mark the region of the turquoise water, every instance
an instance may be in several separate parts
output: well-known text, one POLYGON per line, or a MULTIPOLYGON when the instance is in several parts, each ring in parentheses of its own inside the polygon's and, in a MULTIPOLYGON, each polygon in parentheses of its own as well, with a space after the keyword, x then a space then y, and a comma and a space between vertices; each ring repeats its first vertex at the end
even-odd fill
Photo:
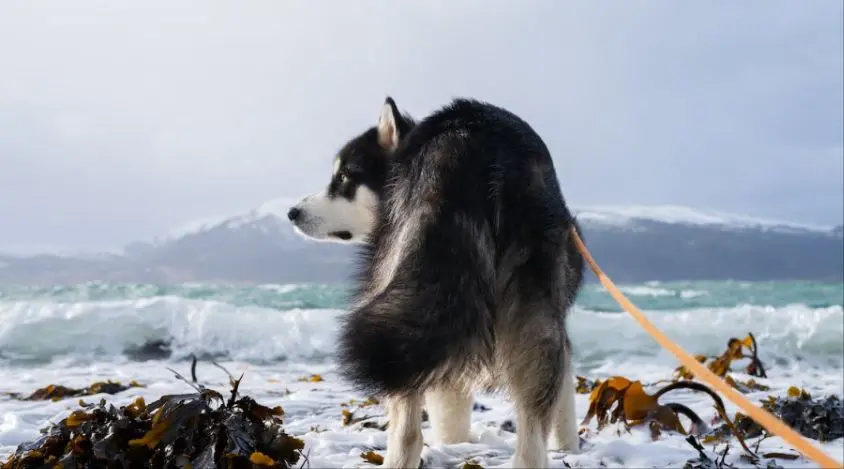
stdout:
MULTIPOLYGON (((0 301, 85 302, 127 300, 171 296, 194 300, 216 301, 238 306, 258 306, 283 311, 296 308, 345 308, 348 291, 343 285, 271 285, 249 286, 199 284, 168 285, 87 283, 73 286, 39 287, 0 287, 0 301)), ((794 304, 802 304, 812 308, 822 308, 844 304, 844 284, 799 282, 784 283, 774 282, 754 283, 725 281, 721 282, 685 282, 663 283, 651 282, 646 284, 621 286, 622 290, 642 309, 655 310, 726 307, 742 305, 756 305, 778 307, 794 304)), ((589 284, 584 287, 576 303, 583 309, 598 311, 622 311, 608 293, 599 285, 589 284)))
MULTIPOLYGON (((0 362, 11 363, 62 359, 85 360, 124 359, 129 352, 151 343, 166 343, 170 354, 160 359, 179 359, 194 353, 258 362, 322 360, 332 356, 338 319, 345 311, 348 289, 335 285, 271 285, 249 286, 196 284, 170 285, 110 284, 93 283, 73 286, 41 287, 0 287, 0 362)), ((720 354, 728 338, 754 332, 762 348, 772 359, 837 366, 844 364, 844 286, 839 283, 752 283, 727 281, 660 283, 621 286, 622 290, 663 330, 692 353, 720 354)), ((570 316, 569 331, 582 362, 597 366, 608 361, 641 357, 646 361, 664 357, 664 352, 625 314, 599 284, 585 285, 570 316)))

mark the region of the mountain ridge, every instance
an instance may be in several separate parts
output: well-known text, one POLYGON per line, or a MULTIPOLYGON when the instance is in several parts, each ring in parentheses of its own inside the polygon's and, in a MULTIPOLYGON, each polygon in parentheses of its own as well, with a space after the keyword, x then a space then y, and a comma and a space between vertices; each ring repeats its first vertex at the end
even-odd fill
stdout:
MULTIPOLYGON (((699 209, 678 205, 662 204, 660 205, 601 205, 577 207, 570 208, 577 219, 598 223, 618 224, 635 220, 646 220, 667 223, 678 223, 721 226, 735 228, 762 227, 772 229, 825 232, 836 227, 761 218, 721 211, 699 209)), ((257 216, 275 216, 286 221, 286 211, 299 200, 293 198, 283 197, 269 200, 255 208, 223 216, 213 216, 196 219, 170 231, 171 236, 176 234, 180 236, 204 229, 209 229, 224 223, 229 223, 238 218, 253 218, 257 216)))
MULTIPOLYGON (((840 226, 830 227, 793 223, 675 205, 573 207, 572 211, 582 226, 586 243, 607 272, 618 281, 637 282, 656 280, 840 280, 844 277, 844 232, 840 226)), ((87 253, 83 255, 45 253, 27 256, 0 255, 0 284, 64 284, 90 281, 172 283, 199 281, 205 282, 238 283, 343 282, 352 271, 353 247, 309 240, 295 233, 285 215, 295 198, 276 198, 252 208, 224 216, 197 219, 160 236, 127 244, 121 252, 87 253)))

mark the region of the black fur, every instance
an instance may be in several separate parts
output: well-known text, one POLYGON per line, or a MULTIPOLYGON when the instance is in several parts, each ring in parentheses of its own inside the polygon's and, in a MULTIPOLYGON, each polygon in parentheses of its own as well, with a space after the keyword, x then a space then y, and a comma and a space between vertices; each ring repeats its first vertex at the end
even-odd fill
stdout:
MULTIPOLYGON (((491 364, 496 345, 496 323, 515 296, 521 304, 550 304, 557 310, 551 323, 560 336, 558 342, 568 342, 564 325, 565 312, 572 304, 582 284, 584 261, 569 238, 568 229, 576 224, 561 193, 550 153, 541 138, 526 122, 504 109, 473 100, 458 99, 417 124, 392 106, 399 126, 400 145, 393 153, 379 146, 376 128, 370 129, 346 144, 340 152, 343 177, 349 187, 365 185, 382 197, 379 221, 368 244, 361 251, 356 299, 367 298, 375 274, 374 269, 394 240, 396 227, 387 210, 390 204, 400 202, 411 210, 419 208, 430 210, 435 215, 421 224, 417 242, 384 291, 359 305, 346 316, 340 337, 339 362, 346 377, 364 392, 391 395, 417 391, 432 381, 491 364)), ((345 194, 341 182, 331 181, 337 194, 353 198, 354 194, 345 194)), ((559 346, 548 347, 551 362, 558 362, 559 346)), ((536 399, 554 401, 555 393, 548 395, 536 399)))

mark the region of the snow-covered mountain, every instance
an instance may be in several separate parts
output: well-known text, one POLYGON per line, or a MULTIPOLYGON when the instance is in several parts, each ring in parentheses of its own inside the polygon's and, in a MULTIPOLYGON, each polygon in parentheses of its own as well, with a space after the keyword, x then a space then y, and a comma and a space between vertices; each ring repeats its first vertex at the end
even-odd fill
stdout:
POLYGON ((707 227, 715 227, 725 230, 752 230, 769 231, 785 233, 827 233, 834 228, 828 226, 801 224, 778 220, 773 220, 729 213, 720 211, 693 209, 689 207, 674 205, 629 205, 627 206, 597 206, 585 207, 581 209, 573 208, 578 220, 595 228, 605 227, 622 228, 637 228, 637 223, 648 222, 663 224, 674 224, 707 227))
MULTIPOLYGON (((802 224, 759 218, 711 210, 703 210, 677 205, 627 205, 623 206, 601 206, 573 207, 572 211, 580 222, 591 229, 628 230, 648 230, 648 224, 700 226, 732 231, 751 230, 791 233, 828 234, 834 227, 802 224)), ((298 201, 293 198, 280 198, 268 201, 256 208, 235 214, 200 218, 173 229, 165 235, 154 239, 151 244, 159 246, 212 231, 223 230, 234 232, 256 231, 273 234, 277 242, 286 244, 292 248, 302 239, 293 229, 286 216, 287 211, 298 201)))
POLYGON ((229 230, 233 232, 255 230, 267 233, 273 233, 279 235, 279 243, 294 241, 299 238, 288 221, 286 215, 287 211, 299 200, 294 198, 277 198, 264 203, 256 208, 247 210, 241 213, 231 214, 223 216, 214 216, 197 219, 171 230, 166 234, 153 240, 150 244, 161 245, 213 230, 229 230))
MULTIPOLYGON (((599 206, 573 209, 582 226, 587 244, 604 269, 618 281, 721 279, 758 280, 797 279, 838 281, 844 278, 844 236, 840 227, 811 226, 677 206, 599 206)), ((306 240, 294 232, 285 215, 295 199, 276 199, 244 212, 194 221, 152 240, 136 242, 125 247, 123 255, 73 257, 49 255, 22 257, 0 256, 0 283, 69 283, 94 280, 116 282, 176 282, 189 281, 250 283, 341 282, 349 276, 353 252, 351 247, 306 240)))

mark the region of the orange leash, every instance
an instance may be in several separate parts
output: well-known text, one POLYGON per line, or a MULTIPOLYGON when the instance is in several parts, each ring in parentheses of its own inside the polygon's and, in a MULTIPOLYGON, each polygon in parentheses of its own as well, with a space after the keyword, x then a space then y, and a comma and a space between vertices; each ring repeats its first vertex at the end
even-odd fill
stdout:
POLYGON ((684 366, 698 378, 707 383, 741 408, 744 413, 769 431, 786 441, 802 454, 816 463, 823 468, 842 468, 842 463, 833 459, 816 446, 811 443, 776 417, 762 408, 754 404, 696 360, 651 323, 643 313, 621 293, 609 277, 605 275, 584 244, 575 229, 571 228, 571 232, 576 245, 582 255, 602 284, 619 304, 638 321, 645 330, 663 347, 675 355, 684 366))

